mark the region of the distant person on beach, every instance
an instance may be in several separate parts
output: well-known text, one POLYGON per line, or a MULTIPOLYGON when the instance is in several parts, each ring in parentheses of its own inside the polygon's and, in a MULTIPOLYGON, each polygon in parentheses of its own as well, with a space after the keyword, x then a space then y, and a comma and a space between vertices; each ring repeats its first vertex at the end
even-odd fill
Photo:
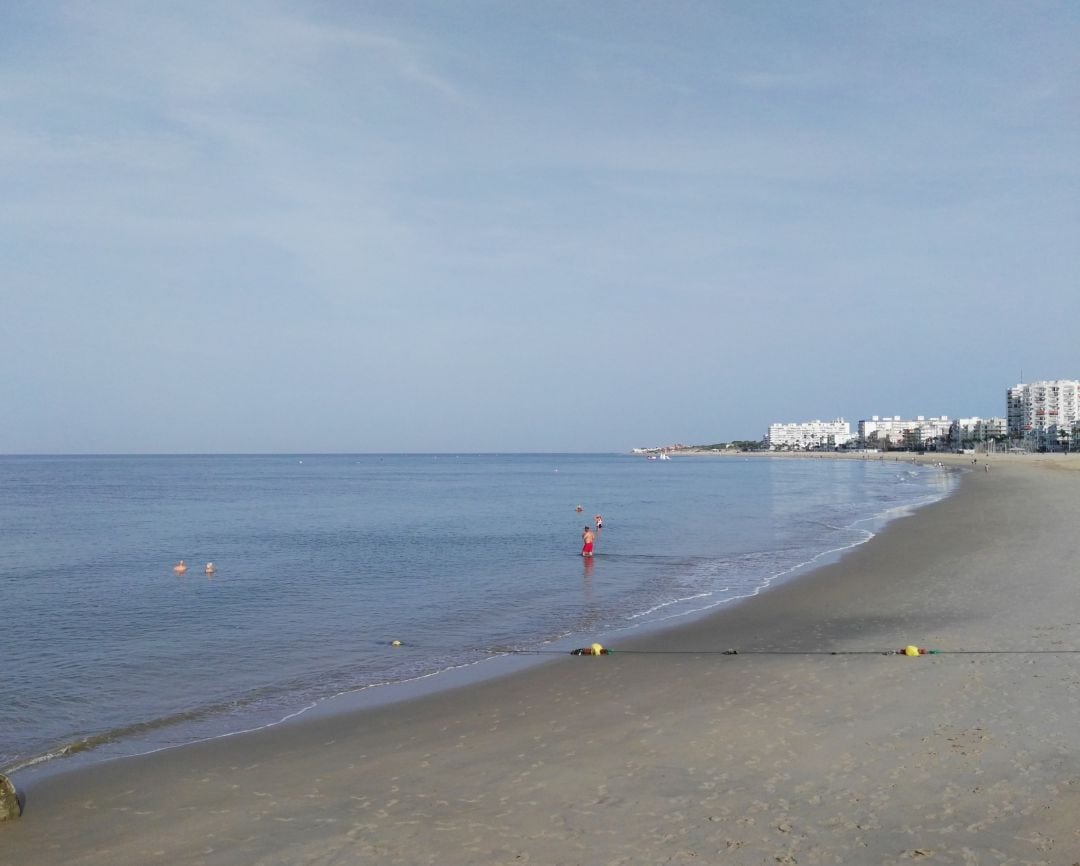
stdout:
POLYGON ((582 533, 583 545, 581 555, 585 557, 592 557, 594 545, 595 536, 592 530, 587 526, 585 526, 582 533))
POLYGON ((603 519, 600 514, 596 514, 594 518, 597 533, 602 529, 603 523, 603 519))

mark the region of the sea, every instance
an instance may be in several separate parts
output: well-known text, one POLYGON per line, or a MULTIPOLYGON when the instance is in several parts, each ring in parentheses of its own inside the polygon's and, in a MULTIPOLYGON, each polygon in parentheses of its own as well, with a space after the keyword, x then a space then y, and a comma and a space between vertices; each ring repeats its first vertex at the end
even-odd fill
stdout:
POLYGON ((893 521, 949 494, 957 478, 942 469, 901 459, 776 459, 748 454, 650 460, 630 454, 336 454, 330 455, 0 456, 0 770, 21 782, 55 772, 274 725, 372 700, 389 700, 461 681, 505 674, 508 660, 561 652, 673 625, 745 599, 837 558, 893 521), (604 516, 593 560, 580 556, 582 529, 604 516), (179 575, 172 568, 182 558, 189 568, 179 575))

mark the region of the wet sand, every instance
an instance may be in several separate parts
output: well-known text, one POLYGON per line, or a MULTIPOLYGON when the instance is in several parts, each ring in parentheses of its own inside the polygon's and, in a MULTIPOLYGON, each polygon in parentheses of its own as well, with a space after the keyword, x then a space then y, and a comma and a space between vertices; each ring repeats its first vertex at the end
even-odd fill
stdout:
POLYGON ((1080 460, 990 460, 990 473, 967 457, 946 461, 970 468, 955 495, 902 520, 832 565, 692 625, 620 644, 610 657, 565 657, 519 674, 385 707, 242 735, 48 778, 27 790, 24 816, 0 827, 0 864, 443 864, 836 863, 1071 864, 1080 862, 1080 476, 1080 460), (885 653, 910 644, 943 652, 914 658, 885 653))

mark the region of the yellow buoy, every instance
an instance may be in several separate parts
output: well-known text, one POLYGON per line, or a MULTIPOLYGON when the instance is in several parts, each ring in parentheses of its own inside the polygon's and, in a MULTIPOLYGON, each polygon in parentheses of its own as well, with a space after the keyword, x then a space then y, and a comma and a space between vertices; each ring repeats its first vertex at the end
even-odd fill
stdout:
POLYGON ((598 643, 591 644, 591 649, 593 654, 598 656, 603 654, 603 646, 598 643))
POLYGON ((907 645, 904 650, 904 654, 908 656, 920 656, 920 651, 918 647, 913 645, 907 645))

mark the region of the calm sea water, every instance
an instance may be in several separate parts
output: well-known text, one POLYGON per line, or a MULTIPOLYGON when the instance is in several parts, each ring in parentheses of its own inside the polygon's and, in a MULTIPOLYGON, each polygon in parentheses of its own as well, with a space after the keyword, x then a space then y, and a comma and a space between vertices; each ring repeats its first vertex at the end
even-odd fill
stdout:
POLYGON ((0 771, 30 774, 160 748, 277 722, 340 694, 419 678, 489 659, 495 648, 571 647, 742 599, 868 539, 886 520, 947 494, 953 481, 941 470, 888 461, 682 458, 662 462, 622 455, 259 456, 0 457, 0 623, 5 647, 0 677, 0 771), (597 511, 606 518, 594 562, 579 556, 581 529, 597 511), (191 567, 183 577, 171 571, 181 557, 191 567), (202 573, 207 560, 218 568, 211 578, 202 573))

